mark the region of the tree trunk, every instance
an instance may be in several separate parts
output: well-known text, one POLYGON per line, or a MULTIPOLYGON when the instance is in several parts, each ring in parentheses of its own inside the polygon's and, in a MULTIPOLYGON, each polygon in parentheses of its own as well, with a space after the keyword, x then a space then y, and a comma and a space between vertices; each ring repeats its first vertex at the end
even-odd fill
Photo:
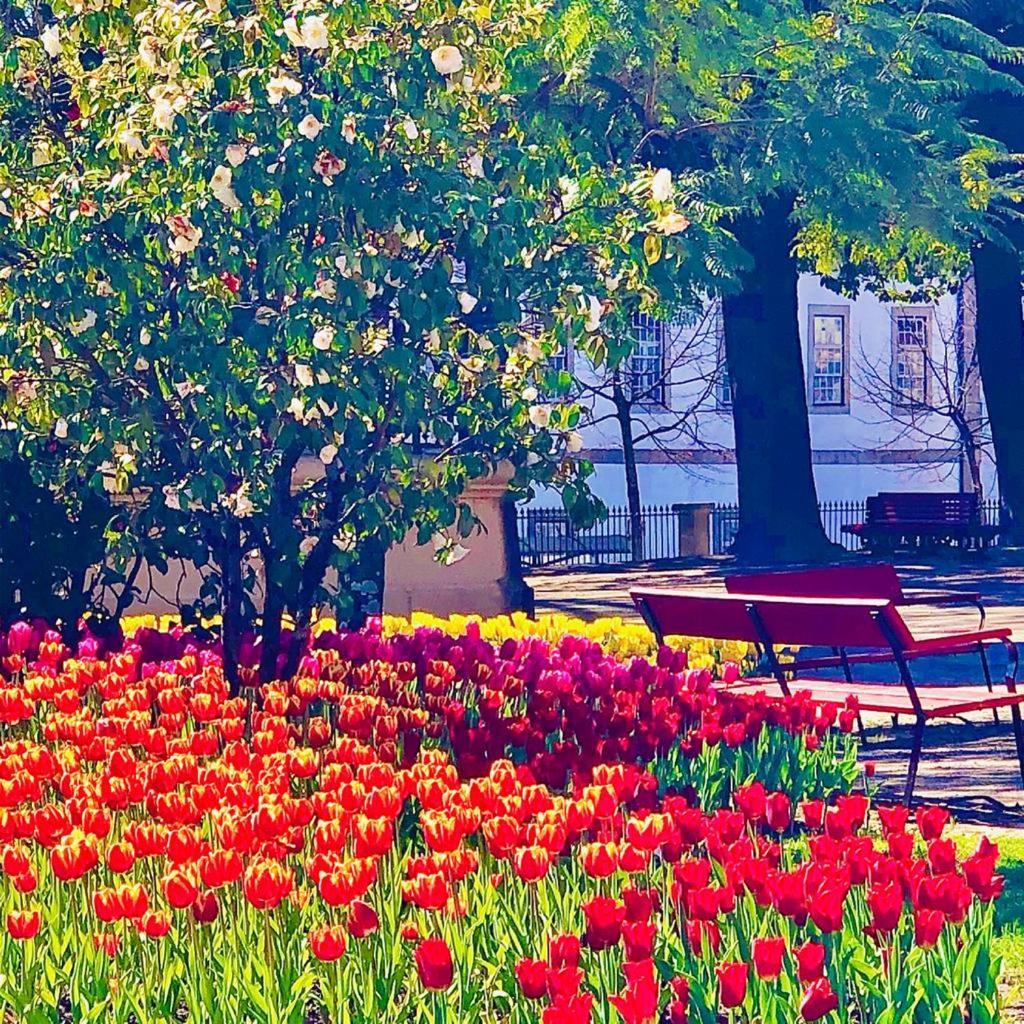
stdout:
POLYGON ((644 559, 645 537, 638 474, 635 443, 632 428, 631 404, 624 393, 620 382, 617 378, 613 385, 613 400, 621 434, 629 526, 631 555, 634 562, 644 559))
POLYGON ((267 546, 262 552, 264 567, 265 594, 261 620, 261 649, 259 671, 260 683, 272 682, 276 678, 281 650, 283 619, 286 606, 286 597, 283 584, 274 561, 274 548, 267 546))
POLYGON ((240 675, 239 671, 243 628, 243 600, 241 531, 236 517, 229 515, 224 520, 220 549, 222 638, 224 670, 233 697, 240 691, 240 675))
POLYGON ((792 196, 767 196, 760 217, 744 216, 733 223, 733 231, 751 258, 750 266, 740 274, 741 293, 723 297, 726 354, 731 384, 739 502, 739 527, 733 550, 741 560, 759 563, 812 562, 833 558, 839 549, 828 541, 821 523, 811 457, 806 388, 799 329, 797 289, 799 270, 791 251, 795 235, 790 218, 793 208, 792 196))
POLYGON ((1017 544, 1024 542, 1024 420, 1020 408, 1020 390, 1024 383, 1024 313, 1022 305, 1020 261, 1018 252, 986 241, 974 248, 976 324, 976 349, 994 448, 1000 495, 1005 517, 1004 540, 1017 544))

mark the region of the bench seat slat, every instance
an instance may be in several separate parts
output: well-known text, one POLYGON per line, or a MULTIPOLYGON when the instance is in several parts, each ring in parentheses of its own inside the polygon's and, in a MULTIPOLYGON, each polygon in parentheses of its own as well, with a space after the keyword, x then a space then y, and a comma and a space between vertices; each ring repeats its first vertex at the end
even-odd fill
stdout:
MULTIPOLYGON (((914 715, 915 711, 906 690, 898 684, 860 682, 848 683, 842 680, 797 679, 790 684, 791 693, 809 692, 813 700, 843 706, 852 695, 861 710, 880 713, 914 715)), ((1024 693, 990 692, 985 686, 917 686, 916 690, 924 715, 928 719, 956 716, 968 712, 1024 704, 1024 693)), ((735 682, 729 689, 763 692, 770 696, 783 696, 777 681, 770 678, 746 678, 735 682)))

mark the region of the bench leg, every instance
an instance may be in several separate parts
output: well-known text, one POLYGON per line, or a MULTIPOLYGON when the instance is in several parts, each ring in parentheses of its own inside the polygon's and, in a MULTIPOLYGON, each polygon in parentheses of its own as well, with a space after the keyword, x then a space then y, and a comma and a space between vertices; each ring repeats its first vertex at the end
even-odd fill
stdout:
MULTIPOLYGON (((979 643, 978 648, 985 681, 987 688, 990 693, 994 693, 991 673, 987 656, 983 643, 979 643)), ((999 724, 998 708, 992 708, 993 722, 999 724)))
POLYGON ((904 804, 910 808, 917 776, 923 742, 925 723, 924 718, 919 718, 915 723, 904 797, 904 804))
POLYGON ((1024 785, 1024 726, 1022 723, 1019 706, 1015 704, 1011 706, 1011 713, 1015 742, 1022 785, 1024 785))

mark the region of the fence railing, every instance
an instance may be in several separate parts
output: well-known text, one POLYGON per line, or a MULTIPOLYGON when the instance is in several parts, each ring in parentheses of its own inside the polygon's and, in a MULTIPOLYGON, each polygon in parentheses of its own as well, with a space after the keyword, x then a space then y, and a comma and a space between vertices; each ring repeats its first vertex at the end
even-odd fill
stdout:
MULTIPOLYGON (((525 565, 532 567, 560 564, 571 566, 602 564, 626 565, 639 562, 680 559, 687 547, 691 513, 686 506, 644 506, 636 520, 625 507, 610 507, 606 518, 589 528, 577 529, 562 509, 521 507, 516 512, 521 555, 525 565)), ((833 501, 819 504, 823 526, 829 539, 849 550, 857 550, 860 544, 855 537, 842 531, 842 526, 865 521, 866 507, 865 501, 833 501)), ((711 507, 708 526, 711 555, 727 554, 739 526, 739 509, 737 504, 717 504, 711 507)), ((997 498, 982 501, 982 520, 990 526, 1000 523, 1000 504, 997 498)))

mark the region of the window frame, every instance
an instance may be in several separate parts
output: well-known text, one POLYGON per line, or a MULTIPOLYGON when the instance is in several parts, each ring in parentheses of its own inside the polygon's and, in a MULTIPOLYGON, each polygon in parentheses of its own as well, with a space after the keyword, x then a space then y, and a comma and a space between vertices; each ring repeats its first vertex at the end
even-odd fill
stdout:
POLYGON ((806 382, 806 396, 809 413, 816 415, 842 415, 850 413, 850 364, 851 332, 851 306, 847 304, 810 304, 807 308, 807 335, 805 348, 807 365, 806 382), (815 366, 815 333, 814 329, 816 317, 840 317, 843 323, 842 338, 842 362, 841 383, 843 399, 841 403, 824 403, 816 402, 814 396, 815 366))
MULTIPOLYGON (((669 392, 670 382, 666 378, 668 367, 670 336, 670 322, 648 313, 635 312, 630 316, 629 327, 632 345, 629 354, 623 362, 625 385, 629 390, 630 401, 643 408, 654 410, 669 408, 669 392), (635 394, 634 373, 632 368, 636 353, 639 329, 652 329, 661 336, 660 367, 658 375, 657 393, 653 390, 640 395, 635 394), (651 321, 650 325, 641 322, 641 317, 651 321)), ((653 359, 652 355, 643 357, 647 359, 653 359)))
POLYGON ((934 308, 927 305, 895 305, 891 307, 890 346, 890 382, 892 398, 892 410, 904 413, 917 410, 925 411, 931 401, 932 389, 930 360, 933 340, 934 316, 934 308), (898 387, 898 374, 897 369, 900 351, 899 338, 899 320, 900 318, 917 317, 924 319, 925 327, 923 377, 923 398, 919 401, 913 398, 904 400, 898 387))
POLYGON ((716 362, 713 392, 714 406, 714 411, 725 414, 732 414, 734 408, 733 397, 733 387, 728 363, 725 340, 725 322, 723 305, 720 299, 715 302, 713 315, 715 319, 714 323, 716 362), (727 390, 729 398, 728 402, 723 401, 723 395, 727 390))

